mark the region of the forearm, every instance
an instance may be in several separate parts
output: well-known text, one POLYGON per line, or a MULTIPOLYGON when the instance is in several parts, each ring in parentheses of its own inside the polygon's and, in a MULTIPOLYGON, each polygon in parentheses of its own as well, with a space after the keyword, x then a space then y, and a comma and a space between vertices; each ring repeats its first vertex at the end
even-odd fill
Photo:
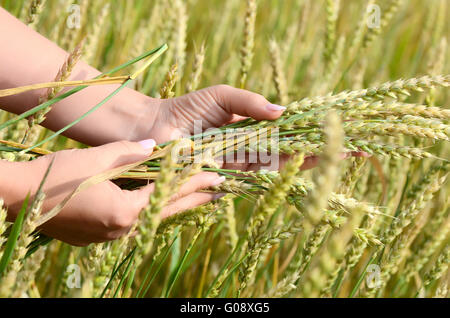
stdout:
MULTIPOLYGON (((41 35, 29 28, 0 7, 0 31, 3 44, 0 53, 0 89, 10 88, 38 83, 53 81, 58 71, 68 57, 68 53, 41 35)), ((152 125, 159 106, 158 100, 152 99, 134 90, 126 88, 95 112, 65 133, 66 136, 90 145, 98 145, 123 139, 136 140, 142 139, 141 134, 145 131, 145 127, 135 127, 144 122, 141 118, 146 117, 148 126, 152 125)), ((51 130, 57 130, 65 126, 81 116, 116 89, 118 85, 101 86, 89 87, 78 93, 67 98, 53 106, 43 125, 51 130)), ((13 113, 20 114, 38 105, 39 97, 45 94, 46 90, 36 90, 8 97, 0 98, 0 108, 13 113)), ((76 80, 91 79, 98 75, 99 71, 80 61, 73 70, 69 80, 76 80)))

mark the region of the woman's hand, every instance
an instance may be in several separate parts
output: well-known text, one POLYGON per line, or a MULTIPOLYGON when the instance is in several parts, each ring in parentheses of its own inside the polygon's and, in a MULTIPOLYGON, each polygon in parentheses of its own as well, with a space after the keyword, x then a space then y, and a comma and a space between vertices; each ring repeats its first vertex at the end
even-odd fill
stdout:
POLYGON ((147 134, 152 136, 157 142, 162 143, 174 139, 183 134, 189 133, 194 134, 194 123, 201 126, 203 131, 210 128, 215 128, 250 117, 259 120, 274 120, 280 117, 286 108, 281 106, 272 104, 259 94, 225 85, 219 85, 204 89, 176 98, 169 99, 161 101, 153 126, 148 130, 147 134))
MULTIPOLYGON (((87 149, 62 151, 25 163, 8 163, 0 160, 0 169, 2 176, 2 183, 0 191, 8 207, 10 222, 14 219, 28 191, 35 193, 51 161, 54 160, 51 170, 44 187, 46 198, 43 209, 44 213, 50 210, 68 196, 84 181, 90 177, 121 166, 145 160, 152 152, 155 142, 150 140, 138 143, 126 141, 113 143, 98 147, 87 149)), ((90 187, 73 197, 61 212, 55 217, 42 226, 42 232, 49 236, 56 238, 73 245, 83 246, 95 242, 102 242, 116 239, 126 234, 137 220, 140 212, 148 203, 150 194, 154 191, 154 185, 150 184, 138 190, 132 191, 121 190, 114 182, 107 181, 90 187)), ((223 181, 216 173, 201 173, 191 178, 189 182, 182 187, 162 213, 163 217, 204 204, 216 198, 215 194, 203 193, 198 193, 198 191, 218 184, 223 181)))
MULTIPOLYGON (((149 136, 161 143, 177 138, 182 135, 198 133, 199 127, 203 130, 219 127, 250 117, 257 120, 274 120, 280 117, 286 108, 282 106, 271 104, 266 98, 259 94, 225 85, 219 85, 197 91, 177 98, 161 100, 158 111, 155 117, 154 124, 145 132, 145 127, 137 125, 141 130, 140 137, 149 136), (194 123, 197 127, 194 132, 194 123)), ((224 168, 246 171, 250 170, 255 171, 266 165, 255 163, 240 163, 226 162, 224 168)), ((318 165, 319 158, 315 156, 306 157, 302 170, 311 169, 318 165)), ((350 154, 343 154, 343 159, 351 156, 366 156, 367 154, 360 152, 355 152, 350 154)), ((289 155, 282 155, 278 158, 280 167, 289 159, 289 155)))
MULTIPOLYGON (((216 128, 251 117, 257 120, 274 120, 280 117, 286 108, 282 106, 271 104, 264 96, 250 91, 239 89, 226 85, 218 85, 204 89, 176 98, 169 99, 161 101, 154 123, 146 134, 157 140, 159 144, 183 136, 195 134, 199 133, 211 128, 216 128)), ((262 165, 253 163, 237 163, 228 161, 224 163, 224 168, 244 171, 251 170, 255 171, 260 169, 262 165)), ((310 157, 305 162, 305 168, 313 168, 317 163, 317 159, 310 157)), ((279 156, 281 166, 288 158, 288 156, 279 156)))

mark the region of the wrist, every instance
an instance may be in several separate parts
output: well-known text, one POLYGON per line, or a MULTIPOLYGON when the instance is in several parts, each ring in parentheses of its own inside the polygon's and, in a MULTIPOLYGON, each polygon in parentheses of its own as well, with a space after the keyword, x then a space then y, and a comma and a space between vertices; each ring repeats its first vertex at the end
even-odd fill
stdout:
MULTIPOLYGON (((156 119, 159 109, 160 100, 152 98, 130 88, 125 88, 107 102, 76 125, 65 132, 66 136, 91 146, 97 146, 117 141, 125 140, 136 141, 148 138, 148 134, 156 119)), ((53 106, 43 125, 50 129, 57 130, 69 124, 84 114, 114 91, 119 85, 103 85, 99 86, 91 86, 76 94, 67 98, 53 106)), ((80 80, 97 76, 99 71, 80 61, 72 73, 70 80, 80 80)))
POLYGON ((111 108, 112 112, 111 117, 114 117, 117 121, 115 127, 117 135, 114 141, 126 140, 135 142, 152 138, 152 129, 160 118, 159 117, 161 105, 161 100, 144 95, 132 89, 126 89, 124 90, 123 94, 119 94, 118 98, 114 100, 115 106, 111 108))

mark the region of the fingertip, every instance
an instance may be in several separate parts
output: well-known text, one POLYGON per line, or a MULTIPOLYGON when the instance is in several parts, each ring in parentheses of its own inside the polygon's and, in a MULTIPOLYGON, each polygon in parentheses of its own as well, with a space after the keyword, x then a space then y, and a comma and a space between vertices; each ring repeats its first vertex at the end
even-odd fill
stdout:
POLYGON ((218 174, 213 172, 202 172, 191 177, 186 183, 182 185, 177 194, 172 197, 172 201, 177 200, 182 197, 184 197, 198 191, 204 190, 209 188, 217 186, 223 183, 226 179, 218 174))
POLYGON ((311 157, 306 157, 303 164, 301 168, 302 171, 311 169, 316 167, 319 163, 320 158, 317 156, 309 156, 311 157))
POLYGON ((139 211, 148 205, 150 196, 154 190, 154 183, 151 183, 137 190, 136 190, 129 192, 131 196, 132 203, 136 205, 136 206, 139 211))
POLYGON ((212 193, 200 193, 196 192, 184 197, 169 205, 164 208, 161 214, 162 218, 166 218, 187 210, 189 210, 208 203, 215 200, 216 195, 212 193))
POLYGON ((370 158, 371 156, 372 155, 366 152, 352 152, 352 156, 355 157, 366 158, 370 158))
POLYGON ((217 173, 213 172, 203 172, 193 177, 192 182, 196 185, 197 189, 197 191, 203 189, 211 187, 215 187, 218 186, 226 181, 226 177, 222 176, 217 173))
POLYGON ((218 186, 224 182, 226 181, 226 177, 224 176, 220 176, 222 177, 217 176, 217 177, 211 184, 212 187, 218 186))
POLYGON ((274 104, 268 104, 266 107, 267 110, 273 112, 281 112, 281 113, 285 111, 286 109, 286 107, 280 105, 274 104))
POLYGON ((153 150, 156 145, 156 141, 153 139, 146 139, 148 140, 143 140, 138 142, 138 143, 149 155, 153 153, 153 150))
POLYGON ((286 112, 286 107, 279 105, 270 103, 266 101, 265 105, 262 108, 260 105, 256 105, 256 104, 251 108, 248 110, 249 114, 253 119, 258 120, 275 120, 282 116, 285 110, 286 112))
POLYGON ((218 173, 214 172, 209 172, 209 171, 207 172, 201 172, 192 177, 198 180, 206 180, 210 182, 217 179, 221 177, 218 173))
POLYGON ((216 201, 226 196, 226 193, 220 193, 213 195, 213 201, 216 201))
POLYGON ((286 109, 286 107, 274 104, 267 104, 264 108, 265 111, 262 118, 259 120, 275 120, 282 116, 282 115, 286 109))
POLYGON ((216 93, 216 96, 219 103, 225 110, 231 114, 235 114, 247 117, 250 117, 256 120, 274 120, 280 117, 286 109, 286 107, 270 103, 263 95, 246 90, 240 89, 225 85, 220 85, 213 88, 216 93))

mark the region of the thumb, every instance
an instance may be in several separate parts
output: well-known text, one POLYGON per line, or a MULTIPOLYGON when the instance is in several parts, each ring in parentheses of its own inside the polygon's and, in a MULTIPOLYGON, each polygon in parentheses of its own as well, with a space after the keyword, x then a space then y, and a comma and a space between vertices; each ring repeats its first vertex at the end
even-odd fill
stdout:
POLYGON ((230 114, 235 114, 247 117, 250 117, 257 120, 274 120, 280 117, 286 107, 272 104, 263 96, 259 94, 225 85, 218 85, 206 89, 213 95, 217 103, 230 114))
POLYGON ((139 142, 123 141, 116 142, 89 149, 91 153, 92 158, 96 163, 100 163, 103 169, 111 169, 138 162, 144 160, 151 155, 156 144, 156 142, 152 139, 144 140, 139 142))

